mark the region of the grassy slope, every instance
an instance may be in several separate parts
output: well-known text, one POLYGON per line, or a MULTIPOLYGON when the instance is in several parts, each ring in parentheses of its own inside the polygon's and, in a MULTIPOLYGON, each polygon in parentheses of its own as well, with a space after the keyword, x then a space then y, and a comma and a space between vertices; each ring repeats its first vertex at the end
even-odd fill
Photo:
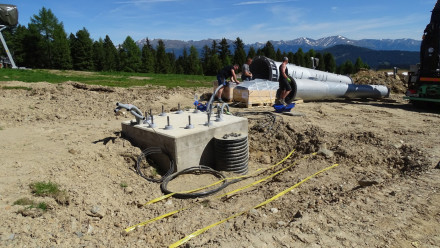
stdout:
POLYGON ((211 76, 191 75, 161 74, 139 73, 111 72, 89 72, 73 71, 51 70, 44 70, 40 69, 30 70, 0 69, 0 81, 20 81, 32 83, 35 82, 39 82, 60 83, 68 81, 73 81, 87 84, 120 87, 143 86, 147 84, 165 86, 170 88, 178 86, 183 87, 211 87, 215 77, 211 76))

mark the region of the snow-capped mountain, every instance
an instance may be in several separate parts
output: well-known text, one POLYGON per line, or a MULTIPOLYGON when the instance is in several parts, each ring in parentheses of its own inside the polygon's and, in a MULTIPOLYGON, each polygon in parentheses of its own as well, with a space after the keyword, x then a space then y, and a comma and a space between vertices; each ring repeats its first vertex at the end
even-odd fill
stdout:
MULTIPOLYGON (((292 40, 285 40, 277 41, 269 40, 275 49, 279 49, 286 52, 295 52, 300 48, 305 52, 311 49, 317 50, 321 50, 332 47, 336 45, 351 45, 375 50, 390 51, 394 50, 407 51, 419 51, 421 42, 422 41, 410 39, 370 39, 354 40, 341 36, 331 36, 329 37, 321 38, 317 40, 303 37, 292 40)), ((165 45, 167 52, 174 52, 176 56, 180 56, 183 52, 184 47, 188 50, 192 45, 200 51, 206 45, 210 48, 214 39, 208 39, 196 41, 192 40, 187 41, 177 40, 170 40, 162 39, 165 45)), ((251 44, 245 44, 245 50, 248 50, 251 46, 256 49, 264 47, 266 43, 259 42, 251 44)), ((146 38, 136 42, 141 49, 146 42, 146 38)), ((160 39, 154 39, 149 41, 153 47, 156 47, 160 39)), ((232 52, 234 49, 234 40, 228 40, 232 52)), ((217 44, 222 40, 216 39, 217 44)))
POLYGON ((308 51, 310 49, 318 50, 322 50, 336 45, 350 45, 367 48, 375 50, 384 50, 388 51, 391 50, 414 51, 419 51, 421 41, 410 39, 370 39, 354 40, 341 36, 332 36, 328 37, 322 38, 316 40, 309 38, 302 37, 294 40, 284 41, 270 41, 276 49, 279 48, 283 51, 290 52, 288 51, 296 52, 300 47, 304 51, 308 51))

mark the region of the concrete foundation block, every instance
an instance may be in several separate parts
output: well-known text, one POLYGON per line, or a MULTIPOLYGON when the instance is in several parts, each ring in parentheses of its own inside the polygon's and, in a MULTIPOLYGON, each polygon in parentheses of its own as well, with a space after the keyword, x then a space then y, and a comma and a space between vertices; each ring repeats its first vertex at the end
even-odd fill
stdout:
POLYGON ((194 113, 194 110, 187 110, 180 114, 174 113, 167 113, 167 116, 154 116, 153 121, 156 127, 152 129, 149 124, 135 124, 134 120, 122 122, 122 131, 125 137, 129 139, 134 145, 139 146, 142 150, 151 147, 160 147, 167 156, 156 156, 152 158, 158 165, 166 169, 169 165, 168 156, 173 159, 176 167, 176 171, 180 171, 187 168, 203 165, 215 168, 214 137, 220 137, 226 134, 233 133, 241 133, 244 135, 248 135, 248 122, 246 118, 229 115, 222 115, 222 120, 218 122, 215 113, 211 117, 210 125, 207 125, 207 116, 206 112, 194 113), (193 128, 186 128, 189 124, 189 117, 193 128))

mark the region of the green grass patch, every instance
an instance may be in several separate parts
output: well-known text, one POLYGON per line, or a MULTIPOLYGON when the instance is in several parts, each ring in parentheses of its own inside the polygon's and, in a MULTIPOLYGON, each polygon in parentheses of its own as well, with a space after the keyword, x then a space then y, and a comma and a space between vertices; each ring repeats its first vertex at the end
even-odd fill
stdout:
POLYGON ((34 201, 33 201, 28 198, 21 198, 17 200, 12 204, 15 205, 19 205, 23 206, 28 205, 33 205, 34 203, 34 201))
POLYGON ((36 205, 31 205, 31 208, 36 208, 40 209, 44 211, 47 211, 48 206, 45 202, 41 202, 39 203, 35 206, 36 205))
POLYGON ((33 89, 29 87, 17 86, 3 86, 2 89, 7 90, 24 90, 29 91, 33 89))
POLYGON ((45 212, 46 210, 47 212, 48 207, 47 203, 43 202, 36 203, 35 201, 31 200, 28 198, 21 198, 17 200, 12 204, 14 205, 27 206, 26 210, 27 209, 30 209, 35 208, 39 209, 45 212))
POLYGON ((50 182, 37 182, 30 185, 33 194, 39 196, 53 196, 59 193, 60 191, 57 184, 50 182))
POLYGON ((121 182, 120 185, 120 187, 124 188, 128 187, 128 184, 124 182, 121 182))
POLYGON ((169 88, 180 87, 188 88, 201 87, 212 87, 212 82, 216 80, 215 76, 168 74, 136 73, 120 72, 88 72, 80 71, 50 70, 40 69, 28 70, 4 69, 0 77, 0 81, 20 81, 30 83, 41 82, 45 82, 57 84, 69 81, 73 81, 91 85, 98 85, 114 87, 127 87, 151 85, 158 86, 164 86, 169 88))
POLYGON ((53 198, 59 203, 63 205, 68 205, 70 200, 68 195, 66 191, 64 190, 60 190, 58 185, 49 181, 50 182, 38 182, 30 184, 30 188, 31 188, 33 194, 37 196, 48 196, 53 198))

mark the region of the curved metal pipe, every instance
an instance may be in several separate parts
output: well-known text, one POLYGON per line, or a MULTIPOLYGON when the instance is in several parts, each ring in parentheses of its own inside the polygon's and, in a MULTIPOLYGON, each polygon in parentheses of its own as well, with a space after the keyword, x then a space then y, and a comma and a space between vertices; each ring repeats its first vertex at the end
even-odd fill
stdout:
POLYGON ((215 97, 220 89, 224 87, 223 83, 222 85, 218 86, 215 90, 213 94, 208 102, 206 108, 206 110, 208 117, 209 120, 212 113, 212 104, 215 98, 215 97))
POLYGON ((116 114, 119 110, 124 109, 125 109, 128 111, 133 115, 135 116, 137 124, 141 124, 142 122, 145 118, 140 110, 135 106, 131 104, 124 104, 117 102, 116 105, 117 106, 114 111, 116 114))

